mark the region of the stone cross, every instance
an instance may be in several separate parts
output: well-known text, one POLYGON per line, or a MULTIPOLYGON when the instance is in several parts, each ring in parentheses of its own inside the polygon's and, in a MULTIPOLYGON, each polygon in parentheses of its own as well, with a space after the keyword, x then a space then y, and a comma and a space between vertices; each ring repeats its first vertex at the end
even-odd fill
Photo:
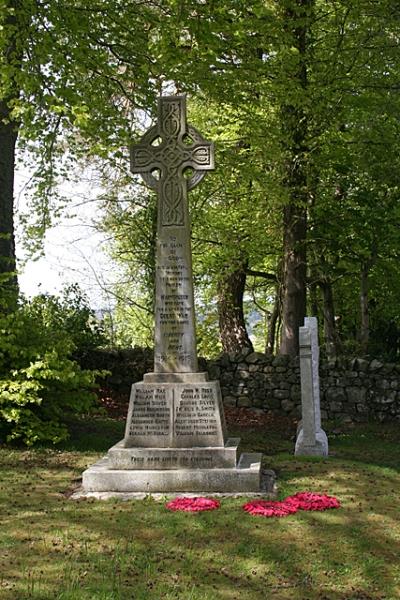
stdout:
POLYGON ((328 442, 326 434, 321 427, 319 372, 318 326, 316 317, 305 318, 305 326, 299 328, 300 366, 302 411, 302 419, 298 432, 295 449, 295 455, 313 455, 328 456, 328 442))
POLYGON ((141 175, 147 185, 156 191, 158 196, 157 225, 155 328, 155 348, 154 373, 194 373, 198 371, 196 344, 189 215, 187 193, 197 185, 208 171, 214 169, 214 144, 204 140, 194 127, 186 123, 186 96, 166 96, 159 99, 157 123, 144 134, 140 143, 131 148, 131 171, 141 175))
POLYGON ((219 381, 209 381, 207 372, 198 372, 196 348, 189 217, 187 192, 195 186, 214 165, 214 151, 212 143, 205 141, 195 129, 186 123, 185 96, 161 97, 158 108, 158 123, 143 135, 141 143, 133 147, 131 153, 132 172, 141 174, 146 183, 158 193, 157 251, 156 255, 155 346, 154 372, 144 374, 143 380, 132 385, 124 438, 108 450, 106 457, 85 471, 82 476, 84 493, 179 493, 186 492, 200 494, 211 492, 259 493, 261 480, 261 453, 243 453, 237 461, 238 438, 227 438, 222 399, 219 381))

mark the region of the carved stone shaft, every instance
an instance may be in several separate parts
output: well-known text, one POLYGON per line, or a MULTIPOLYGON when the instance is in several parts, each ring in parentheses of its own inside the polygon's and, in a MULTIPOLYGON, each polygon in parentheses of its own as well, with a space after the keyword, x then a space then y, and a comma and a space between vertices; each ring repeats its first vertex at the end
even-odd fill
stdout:
POLYGON ((154 373, 194 373, 198 371, 195 328, 195 319, 190 236, 190 222, 187 197, 187 192, 198 184, 208 171, 214 169, 214 148, 212 143, 205 141, 196 130, 186 123, 186 96, 173 96, 159 98, 158 123, 145 133, 140 144, 133 147, 131 151, 131 172, 141 174, 146 184, 158 193, 157 225, 155 328, 155 350, 154 373))

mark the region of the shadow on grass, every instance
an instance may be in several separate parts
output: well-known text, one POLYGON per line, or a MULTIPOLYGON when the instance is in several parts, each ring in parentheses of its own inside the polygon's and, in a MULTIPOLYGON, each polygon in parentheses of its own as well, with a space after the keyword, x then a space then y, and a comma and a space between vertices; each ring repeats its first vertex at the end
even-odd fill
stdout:
POLYGON ((124 436, 125 423, 120 421, 116 421, 109 418, 89 417, 78 419, 71 419, 68 423, 68 428, 70 437, 56 446, 59 450, 67 451, 88 452, 105 452, 113 445, 122 439, 124 436))

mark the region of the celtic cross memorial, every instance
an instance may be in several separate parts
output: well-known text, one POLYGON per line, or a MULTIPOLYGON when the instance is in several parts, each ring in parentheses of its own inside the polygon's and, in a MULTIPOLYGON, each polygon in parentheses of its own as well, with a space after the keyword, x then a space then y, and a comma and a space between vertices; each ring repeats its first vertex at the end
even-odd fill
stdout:
POLYGON ((136 174, 140 174, 149 187, 156 191, 158 198, 157 223, 155 332, 155 348, 154 373, 193 373, 198 372, 196 345, 190 233, 190 221, 188 207, 187 193, 199 183, 207 171, 214 169, 214 150, 213 143, 205 141, 196 130, 186 122, 186 96, 173 96, 159 98, 158 115, 158 122, 145 133, 140 144, 133 146, 131 150, 131 171, 136 174))
POLYGON ((261 455, 243 453, 237 463, 237 449, 240 439, 227 437, 219 381, 209 381, 207 373, 199 372, 197 359, 189 216, 187 194, 214 166, 214 147, 186 122, 186 98, 182 96, 167 96, 159 99, 157 124, 150 128, 131 150, 131 171, 142 176, 146 184, 156 192, 158 198, 157 227, 154 372, 144 374, 143 380, 132 385, 124 439, 110 448, 106 457, 83 472, 83 491, 87 493, 185 492, 256 492, 260 489, 261 455))

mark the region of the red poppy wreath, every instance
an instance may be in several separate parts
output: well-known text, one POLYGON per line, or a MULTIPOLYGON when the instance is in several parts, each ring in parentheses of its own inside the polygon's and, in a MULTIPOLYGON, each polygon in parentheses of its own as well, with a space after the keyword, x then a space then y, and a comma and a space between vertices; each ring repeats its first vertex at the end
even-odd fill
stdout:
POLYGON ((220 507, 220 503, 216 500, 210 498, 202 497, 177 497, 166 504, 166 509, 173 511, 195 512, 215 510, 220 507))
POLYGON ((316 511, 323 511, 329 509, 340 507, 340 502, 335 497, 311 492, 300 492, 288 497, 282 501, 273 501, 255 500, 245 504, 242 508, 250 514, 268 517, 283 517, 295 513, 299 510, 316 511))
POLYGON ((243 509, 250 514, 254 515, 258 515, 268 517, 283 517, 297 512, 297 506, 293 503, 294 504, 287 503, 284 501, 275 501, 255 500, 244 505, 243 509))
POLYGON ((290 503, 297 507, 298 510, 315 511, 322 511, 333 508, 340 508, 340 502, 334 497, 322 494, 319 494, 311 492, 299 492, 286 498, 285 502, 290 503))

